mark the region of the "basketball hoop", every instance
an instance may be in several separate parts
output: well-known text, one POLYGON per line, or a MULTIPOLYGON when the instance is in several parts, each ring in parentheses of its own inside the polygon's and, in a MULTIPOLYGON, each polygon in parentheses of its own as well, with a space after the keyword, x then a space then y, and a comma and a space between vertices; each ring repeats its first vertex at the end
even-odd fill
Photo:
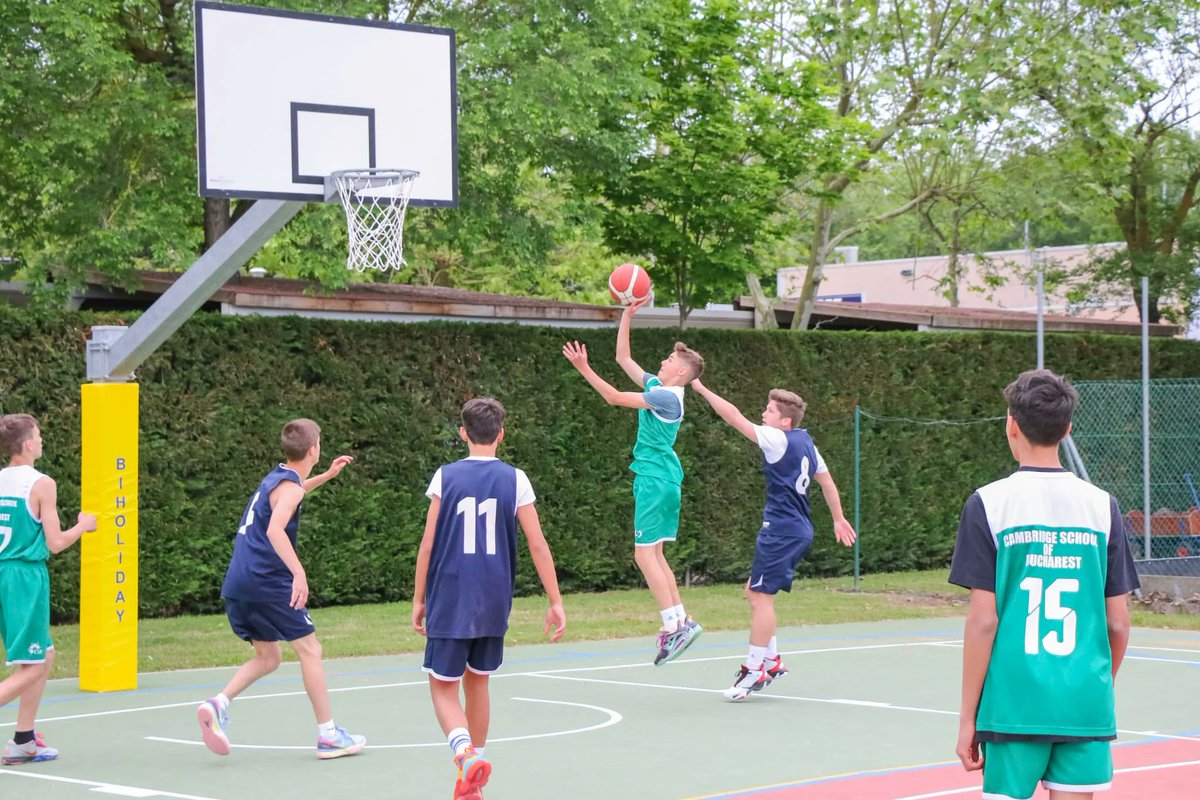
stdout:
POLYGON ((360 273, 368 269, 384 272, 390 269, 397 270, 406 263, 402 255, 404 218, 414 181, 419 175, 418 171, 400 169, 373 168, 336 171, 326 178, 325 189, 327 200, 339 195, 346 214, 349 245, 347 267, 360 273))

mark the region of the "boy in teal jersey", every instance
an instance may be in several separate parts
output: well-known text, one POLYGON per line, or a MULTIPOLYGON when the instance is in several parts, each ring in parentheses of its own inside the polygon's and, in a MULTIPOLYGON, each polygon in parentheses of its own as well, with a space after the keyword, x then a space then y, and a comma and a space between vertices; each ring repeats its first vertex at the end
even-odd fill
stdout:
POLYGON ((1008 405, 1006 432, 1011 452, 1021 466, 1015 474, 976 490, 963 509, 949 580, 971 590, 964 636, 962 699, 957 753, 967 771, 984 769, 984 800, 1028 800, 1041 780, 1053 800, 1089 800, 1095 791, 1110 788, 1113 772, 1110 743, 1116 736, 1113 683, 1130 635, 1127 595, 1139 585, 1115 498, 1060 467, 1058 445, 1069 432, 1078 394, 1064 379, 1045 369, 1025 372, 1004 390, 1008 405))
POLYGON ((0 706, 20 697, 15 736, 5 744, 1 761, 5 766, 57 759, 58 751, 45 745, 34 731, 35 716, 54 660, 54 647, 50 635, 49 579, 46 563, 50 555, 70 547, 83 533, 96 530, 97 522, 95 515, 80 511, 75 527, 63 531, 56 508, 57 488, 53 479, 37 471, 33 466, 44 450, 37 420, 27 414, 11 414, 0 417, 0 446, 11 456, 8 467, 0 470, 0 635, 3 639, 7 665, 17 665, 11 676, 0 682, 0 706))
POLYGON ((673 447, 683 415, 684 385, 702 375, 704 362, 700 355, 680 342, 661 364, 657 374, 646 373, 630 356, 629 331, 633 316, 649 299, 626 307, 619 324, 615 359, 630 379, 642 387, 642 392, 621 392, 598 376, 588 364, 586 347, 575 342, 564 345, 563 354, 608 404, 638 409, 638 432, 633 451, 634 497, 635 559, 659 608, 662 625, 658 633, 655 665, 666 663, 681 654, 702 631, 702 627, 686 614, 674 574, 663 553, 663 543, 677 540, 683 471, 673 447))

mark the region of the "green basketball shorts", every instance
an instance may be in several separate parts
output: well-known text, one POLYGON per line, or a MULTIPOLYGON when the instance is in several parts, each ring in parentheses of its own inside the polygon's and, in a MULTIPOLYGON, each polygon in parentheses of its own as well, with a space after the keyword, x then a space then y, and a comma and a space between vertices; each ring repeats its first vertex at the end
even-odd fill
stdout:
POLYGON ((634 516, 635 538, 635 547, 650 546, 677 539, 681 501, 681 485, 665 480, 641 475, 635 475, 633 486, 635 509, 634 516))
POLYGON ((984 763, 983 800, 1028 800, 1033 797, 1040 779, 1047 790, 1084 793, 1109 789, 1114 775, 1110 741, 1062 742, 1013 741, 1015 742, 983 742, 984 763))
POLYGON ((51 648, 50 625, 49 579, 45 563, 0 562, 0 636, 3 640, 7 664, 39 664, 45 661, 47 651, 51 648))

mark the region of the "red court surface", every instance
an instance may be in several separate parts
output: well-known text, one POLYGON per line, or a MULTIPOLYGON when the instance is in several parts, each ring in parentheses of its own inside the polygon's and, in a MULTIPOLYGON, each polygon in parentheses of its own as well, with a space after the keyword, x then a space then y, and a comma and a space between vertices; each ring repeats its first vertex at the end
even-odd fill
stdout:
MULTIPOLYGON (((739 797, 748 800, 932 800, 936 798, 979 798, 982 773, 967 773, 957 763, 923 766, 826 778, 795 784, 761 788, 715 796, 708 800, 732 800, 739 797)), ((1193 800, 1200 797, 1200 738, 1184 740, 1151 740, 1114 746, 1115 773, 1112 790, 1096 793, 1097 800, 1193 800)), ((1040 787, 1033 797, 1040 799, 1048 798, 1048 792, 1040 787)))

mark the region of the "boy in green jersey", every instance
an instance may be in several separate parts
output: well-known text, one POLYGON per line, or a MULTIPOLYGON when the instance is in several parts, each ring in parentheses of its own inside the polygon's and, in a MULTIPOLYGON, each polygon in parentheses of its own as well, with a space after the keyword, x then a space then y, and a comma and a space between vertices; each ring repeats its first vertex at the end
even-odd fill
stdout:
POLYGON ((55 656, 50 634, 49 580, 46 562, 50 555, 70 547, 85 532, 97 530, 96 516, 80 511, 76 525, 63 531, 56 508, 57 490, 54 480, 33 468, 43 451, 42 437, 36 420, 28 414, 0 415, 0 448, 11 456, 8 466, 0 471, 0 635, 3 639, 7 665, 17 665, 12 674, 0 683, 0 706, 20 697, 14 738, 5 744, 0 762, 13 765, 57 759, 58 750, 46 746, 34 729, 37 711, 55 656))
POLYGON ((655 374, 646 373, 633 359, 630 352, 629 331, 633 316, 649 299, 626 306, 619 325, 615 359, 630 379, 642 387, 642 392, 621 392, 597 375, 588 364, 586 347, 576 342, 566 343, 563 354, 608 404, 638 409, 638 432, 630 468, 635 474, 633 489, 634 499, 635 559, 659 608, 662 625, 658 633, 655 665, 666 663, 681 654, 702 632, 701 626, 686 614, 674 574, 663 553, 663 543, 677 540, 683 471, 673 447, 683 415, 684 385, 702 375, 704 364, 702 356, 678 342, 655 374))
POLYGON ((1015 474, 976 490, 963 509, 949 580, 971 591, 964 635, 962 698, 957 754, 967 771, 984 769, 984 800, 1028 800, 1041 780, 1053 800, 1091 800, 1094 791, 1110 788, 1113 772, 1110 743, 1116 736, 1113 683, 1130 635, 1127 595, 1139 585, 1115 498, 1061 468, 1058 445, 1069 432, 1078 394, 1063 378, 1045 369, 1025 372, 1004 390, 1008 405, 1006 432, 1010 450, 1021 466, 1015 474))

